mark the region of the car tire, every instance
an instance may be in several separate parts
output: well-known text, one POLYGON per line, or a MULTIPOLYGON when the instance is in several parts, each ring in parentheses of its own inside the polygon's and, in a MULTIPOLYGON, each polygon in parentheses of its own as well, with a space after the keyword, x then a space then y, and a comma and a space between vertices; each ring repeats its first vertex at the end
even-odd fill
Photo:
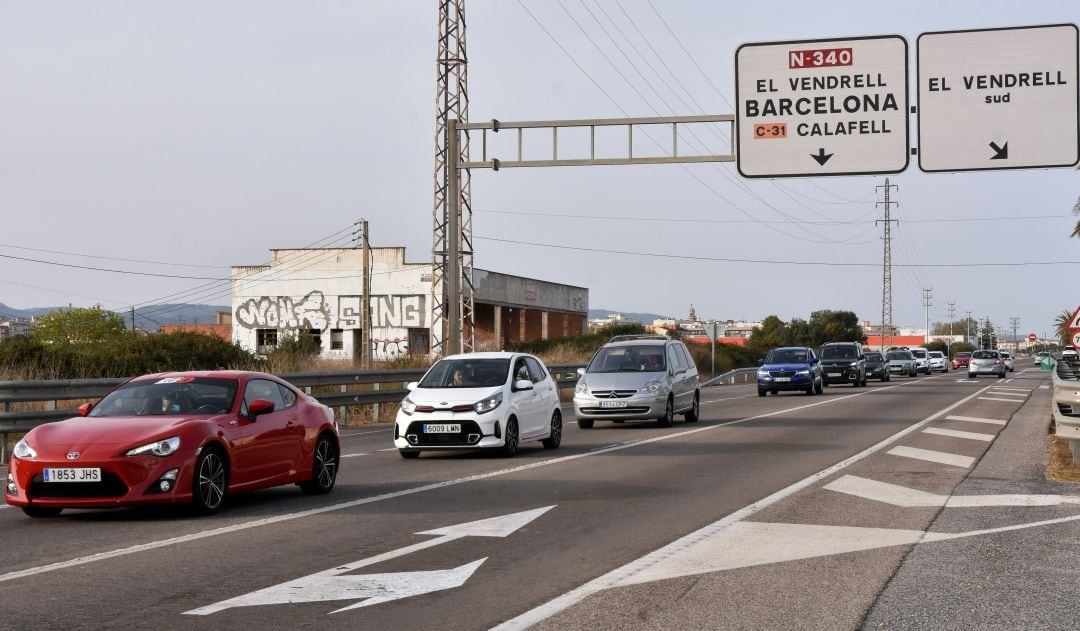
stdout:
POLYGON ((562 427, 561 411, 555 410, 552 415, 550 423, 549 436, 541 441, 544 448, 549 449, 555 449, 559 447, 561 443, 562 427))
POLYGON ((909 377, 913 378, 917 377, 917 371, 913 370, 913 371, 909 373, 909 377))
POLYGON ((975 379, 977 378, 977 374, 969 373, 968 374, 968 379, 975 379))
POLYGON ((657 425, 660 427, 671 427, 674 420, 674 408, 672 399, 669 397, 666 404, 664 416, 657 419, 657 425))
POLYGON ((59 515, 63 509, 58 507, 36 506, 27 506, 22 508, 23 512, 28 516, 34 518, 44 518, 55 517, 59 515))
POLYGON ((815 392, 815 383, 811 382, 804 391, 805 394, 812 396, 815 392))
POLYGON ((698 392, 695 393, 691 409, 684 414, 684 420, 688 423, 694 423, 698 421, 700 417, 700 396, 698 392))
POLYGON ((421 452, 419 450, 399 449, 398 452, 401 457, 405 459, 415 459, 419 457, 421 452))
POLYGON ((504 444, 500 450, 501 455, 508 458, 516 455, 518 448, 519 437, 518 434, 518 425, 515 417, 508 420, 504 433, 504 444))
POLYGON ((998 375, 999 380, 1000 379, 1004 379, 1006 376, 1006 375, 1005 371, 1002 371, 1002 373, 998 375))
POLYGON ((758 388, 757 392, 759 397, 764 397, 768 394, 767 390, 762 388, 758 388))
POLYGON ((594 419, 589 419, 579 418, 575 420, 580 430, 581 429, 589 429, 593 428, 594 424, 594 419))
POLYGON ((299 485, 302 492, 309 495, 320 495, 329 493, 334 487, 339 464, 339 452, 333 440, 328 435, 324 434, 319 437, 314 449, 311 479, 300 483, 299 485))
POLYGON ((815 382, 815 393, 819 395, 823 393, 824 387, 823 380, 820 379, 815 382))
POLYGON ((222 452, 217 446, 206 446, 202 450, 195 464, 192 494, 192 507, 197 514, 206 515, 212 515, 220 510, 225 501, 228 485, 228 468, 222 452))

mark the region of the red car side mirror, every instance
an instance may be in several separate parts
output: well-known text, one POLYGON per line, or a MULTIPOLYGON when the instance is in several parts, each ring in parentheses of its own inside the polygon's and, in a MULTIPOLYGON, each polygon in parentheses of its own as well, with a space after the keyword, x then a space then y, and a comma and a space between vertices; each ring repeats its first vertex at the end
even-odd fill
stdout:
POLYGON ((93 408, 93 403, 84 403, 78 407, 78 412, 81 417, 86 417, 93 408))
POLYGON ((257 417, 257 416, 273 412, 275 408, 274 403, 270 401, 261 399, 257 399, 248 404, 248 416, 251 420, 257 417))

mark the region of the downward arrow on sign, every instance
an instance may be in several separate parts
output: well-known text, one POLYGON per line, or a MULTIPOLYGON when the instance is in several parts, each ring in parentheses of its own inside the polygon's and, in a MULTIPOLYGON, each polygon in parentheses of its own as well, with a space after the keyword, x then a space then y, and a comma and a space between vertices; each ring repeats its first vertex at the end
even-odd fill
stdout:
POLYGON ((818 164, 822 166, 831 158, 833 154, 825 154, 824 148, 819 148, 819 152, 816 154, 810 154, 813 159, 818 162, 818 164))
POLYGON ((329 612, 334 613, 461 586, 485 562, 486 557, 452 569, 432 571, 353 575, 347 572, 470 536, 481 537, 506 537, 554 507, 548 507, 416 533, 420 535, 441 535, 436 538, 347 564, 183 613, 191 615, 207 615, 230 608, 260 605, 360 599, 357 603, 329 612))

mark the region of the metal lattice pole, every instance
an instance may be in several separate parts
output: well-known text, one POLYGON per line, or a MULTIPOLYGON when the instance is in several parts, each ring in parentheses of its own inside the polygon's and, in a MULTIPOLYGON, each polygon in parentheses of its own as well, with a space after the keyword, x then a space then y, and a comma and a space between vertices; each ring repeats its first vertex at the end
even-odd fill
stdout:
POLYGON ((884 219, 878 221, 884 224, 884 232, 883 236, 884 246, 881 339, 881 349, 883 353, 887 347, 885 343, 887 334, 889 342, 888 347, 893 346, 892 323, 892 291, 891 254, 891 225, 897 221, 890 218, 891 205, 897 202, 890 202, 890 192, 892 188, 897 188, 895 184, 891 186, 887 177, 884 186, 875 187, 884 189, 884 201, 877 203, 884 206, 884 219))
MULTIPOLYGON (((436 71, 437 75, 432 264, 432 303, 431 350, 433 354, 444 355, 448 352, 471 351, 475 345, 474 319, 471 178, 469 170, 452 168, 447 152, 450 145, 447 124, 451 118, 464 122, 468 120, 468 107, 465 0, 439 0, 439 32, 436 71), (460 332, 462 348, 449 349, 446 344, 451 327, 460 332), (451 206, 447 197, 456 188, 457 214, 452 223, 449 216, 451 206), (450 321, 450 300, 455 302, 457 317, 450 321), (452 239, 457 253, 457 261, 449 261, 452 239), (456 283, 447 282, 451 272, 459 277, 456 283), (460 289, 451 296, 451 283, 460 289), (451 223, 456 224, 455 234, 450 234, 451 223), (451 178, 457 178, 455 187, 451 187, 451 178)), ((457 162, 469 162, 469 133, 463 129, 457 139, 457 162)))

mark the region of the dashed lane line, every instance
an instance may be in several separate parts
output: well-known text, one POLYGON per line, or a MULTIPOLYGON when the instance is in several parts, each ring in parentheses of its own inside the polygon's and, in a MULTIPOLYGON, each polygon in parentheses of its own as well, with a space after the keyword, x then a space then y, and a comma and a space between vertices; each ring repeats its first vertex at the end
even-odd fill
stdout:
POLYGON ((923 430, 923 433, 938 435, 956 438, 960 438, 988 442, 992 442, 996 436, 992 434, 987 434, 931 427, 923 430))
POLYGON ((951 420, 971 422, 998 425, 1003 426, 1007 424, 1007 421, 978 417, 955 415, 950 415, 945 417, 945 420, 951 420))
POLYGON ((979 397, 979 400, 1004 402, 1019 403, 1024 401, 1020 399, 1010 399, 998 397, 979 397))
POLYGON ((975 458, 961 455, 922 449, 905 446, 897 446, 885 453, 891 455, 915 459, 966 468, 970 467, 975 462, 975 458))

